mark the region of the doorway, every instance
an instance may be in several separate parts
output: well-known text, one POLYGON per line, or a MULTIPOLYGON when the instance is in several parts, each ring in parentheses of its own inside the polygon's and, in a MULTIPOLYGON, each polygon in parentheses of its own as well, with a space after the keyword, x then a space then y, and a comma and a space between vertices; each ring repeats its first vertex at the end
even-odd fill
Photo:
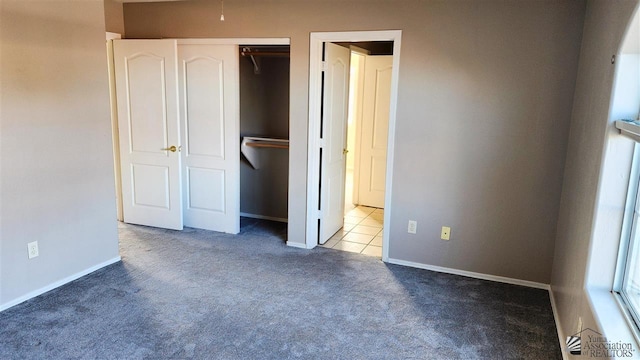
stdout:
MULTIPOLYGON (((394 137, 401 31, 370 31, 366 32, 327 33, 312 33, 310 49, 310 112, 309 143, 307 241, 308 248, 325 243, 335 234, 339 237, 360 226, 360 231, 371 235, 364 247, 372 244, 373 236, 381 247, 380 255, 385 262, 388 257, 388 227, 375 229, 372 221, 388 223, 392 209, 384 204, 391 204, 391 193, 394 137), (372 71, 379 78, 374 83, 384 76, 388 84, 386 92, 380 93, 379 89, 374 89, 373 94, 385 99, 376 105, 362 106, 360 111, 354 98, 360 96, 364 99, 364 92, 358 94, 351 85, 351 92, 346 84, 350 76, 343 70, 351 68, 352 58, 359 62, 359 57, 370 56, 372 46, 388 46, 389 65, 381 71, 372 71), (375 121, 363 138, 364 124, 352 126, 351 136, 347 130, 347 108, 351 106, 352 119, 361 119, 366 111, 374 117, 384 113, 389 123, 382 127, 375 121), (363 150, 367 141, 370 154, 363 156, 363 150), (352 101, 343 100, 347 92, 351 93, 352 101), (378 201, 371 200, 371 192, 377 194, 378 201), (367 200, 369 206, 354 207, 354 203, 364 205, 367 200), (370 178, 362 178, 363 172, 370 178), (375 155, 371 150, 379 150, 375 155), (354 176, 346 176, 351 171, 354 176), (345 219, 345 209, 349 214, 345 219)), ((365 81, 364 68, 355 67, 365 81)))
POLYGON ((350 62, 348 104, 348 113, 346 125, 346 134, 344 188, 344 215, 342 228, 323 243, 320 237, 320 246, 378 257, 382 256, 382 240, 384 208, 385 177, 391 74, 393 56, 393 41, 377 41, 376 42, 336 43, 350 51, 350 62))
POLYGON ((243 44, 239 46, 240 62, 240 135, 241 139, 240 184, 240 220, 241 233, 249 232, 255 227, 270 231, 282 240, 287 240, 288 205, 289 147, 289 127, 290 45, 243 44))

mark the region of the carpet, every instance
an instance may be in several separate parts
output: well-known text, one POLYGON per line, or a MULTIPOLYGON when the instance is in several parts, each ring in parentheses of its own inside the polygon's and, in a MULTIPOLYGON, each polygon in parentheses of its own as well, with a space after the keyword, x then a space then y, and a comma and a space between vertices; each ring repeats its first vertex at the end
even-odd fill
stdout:
POLYGON ((376 258, 324 248, 307 250, 285 246, 286 225, 243 218, 241 234, 233 235, 194 229, 175 231, 123 224, 119 225, 122 262, 107 267, 0 313, 0 359, 466 359, 562 359, 547 291, 387 264, 376 258))

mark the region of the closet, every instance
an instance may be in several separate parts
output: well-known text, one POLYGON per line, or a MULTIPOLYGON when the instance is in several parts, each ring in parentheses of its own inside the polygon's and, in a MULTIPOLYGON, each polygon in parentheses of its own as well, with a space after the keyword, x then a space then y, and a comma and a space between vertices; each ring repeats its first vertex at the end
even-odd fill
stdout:
POLYGON ((240 61, 240 128, 242 157, 240 167, 240 212, 242 216, 286 222, 288 217, 287 207, 288 203, 289 127, 289 46, 247 45, 239 45, 240 61))
MULTIPOLYGON (((244 47, 232 40, 208 39, 187 40, 165 39, 161 40, 113 40, 113 75, 116 91, 118 132, 115 136, 116 160, 120 169, 121 200, 124 222, 179 230, 185 226, 234 233, 239 233, 241 202, 241 177, 247 177, 242 182, 245 192, 242 210, 249 216, 286 220, 288 157, 288 56, 273 56, 287 61, 275 61, 254 55, 247 60, 240 52, 244 47), (261 166, 248 168, 244 161, 241 169, 240 140, 244 136, 258 140, 244 142, 244 147, 250 147, 261 166), (241 68, 250 67, 252 77, 240 76, 241 68)), ((276 44, 288 44, 288 39, 276 39, 276 44)), ((256 46, 253 51, 259 52, 261 48, 256 46)))

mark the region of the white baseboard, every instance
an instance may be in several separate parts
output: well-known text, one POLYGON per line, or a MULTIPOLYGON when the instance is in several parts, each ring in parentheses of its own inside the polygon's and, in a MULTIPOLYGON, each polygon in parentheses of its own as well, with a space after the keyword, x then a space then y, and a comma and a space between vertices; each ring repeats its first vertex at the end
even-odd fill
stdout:
POLYGON ((239 216, 244 217, 258 219, 267 220, 281 222, 288 223, 288 219, 284 218, 275 217, 260 215, 253 214, 241 212, 239 216))
POLYGON ((307 249, 307 247, 305 243, 300 243, 288 241, 286 243, 287 246, 304 249, 307 249))
POLYGON ((563 360, 570 360, 566 350, 565 345, 565 337, 561 327, 560 326, 560 321, 552 288, 550 288, 549 291, 550 300, 553 314, 556 328, 557 332, 558 339, 560 346, 563 360))
POLYGON ((467 271, 412 262, 390 258, 387 262, 394 264, 407 266, 440 272, 452 274, 493 281, 547 290, 549 294, 554 320, 557 332, 558 339, 562 354, 563 360, 570 360, 565 345, 565 338, 560 323, 554 295, 550 284, 541 283, 524 280, 510 278, 467 271))
POLYGON ((549 290, 551 285, 542 283, 518 279, 486 274, 449 268, 401 260, 389 258, 387 262, 394 264, 429 270, 438 272, 451 274, 492 281, 541 289, 549 290))
POLYGON ((60 280, 41 288, 31 292, 27 294, 4 304, 0 304, 0 311, 3 311, 9 308, 59 287, 89 274, 95 271, 112 264, 121 261, 121 257, 119 256, 109 260, 77 273, 60 280))

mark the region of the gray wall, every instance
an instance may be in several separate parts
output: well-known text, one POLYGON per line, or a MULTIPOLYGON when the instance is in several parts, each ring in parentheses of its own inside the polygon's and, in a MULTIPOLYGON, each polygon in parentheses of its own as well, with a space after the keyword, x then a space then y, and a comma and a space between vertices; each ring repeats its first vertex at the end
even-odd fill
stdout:
POLYGON ((637 116, 638 107, 625 114, 620 107, 612 108, 611 103, 615 72, 615 66, 611 64, 611 57, 618 52, 637 0, 615 1, 588 1, 586 13, 567 155, 556 242, 551 285, 558 311, 561 330, 567 336, 577 331, 578 317, 582 315, 584 327, 598 328, 584 288, 589 286, 587 279, 587 269, 594 264, 602 264, 598 258, 608 258, 607 265, 592 269, 593 283, 600 286, 607 282, 602 277, 609 277, 609 286, 607 290, 611 290, 611 278, 620 236, 620 232, 632 142, 620 137, 611 122, 618 116, 637 116), (605 150, 610 154, 616 152, 623 157, 617 162, 606 161, 605 150), (601 233, 602 220, 606 223, 607 234, 601 233), (604 248, 598 244, 600 237, 608 243, 604 248), (588 264, 589 255, 593 254, 593 261, 588 264), (611 187, 612 181, 619 185, 611 187))
POLYGON ((0 83, 0 171, 2 175, 0 187, 0 309, 32 293, 107 262, 118 259, 118 242, 116 229, 108 85, 104 27, 104 11, 102 1, 44 1, 2 0, 0 16, 0 61, 2 68, 0 83), (27 242, 39 241, 40 256, 31 260, 27 259, 27 242))
POLYGON ((313 31, 403 29, 400 69, 395 154, 391 210, 390 258, 546 283, 550 282, 560 195, 585 6, 583 1, 525 1, 479 0, 443 1, 406 0, 296 1, 277 0, 266 2, 237 0, 224 3, 226 22, 219 22, 219 2, 196 1, 167 3, 125 4, 125 25, 127 37, 291 37, 291 60, 289 241, 303 243, 305 233, 307 152, 309 33, 313 31), (452 226, 452 239, 448 242, 439 240, 441 225, 452 226), (409 235, 406 231, 408 219, 418 220, 418 235, 409 235))
MULTIPOLYGON (((255 74, 253 64, 249 57, 240 57, 240 135, 289 139, 289 59, 284 57, 258 57, 260 69, 260 74, 255 74)), ((289 151, 284 149, 261 148, 257 150, 260 163, 259 169, 254 169, 243 157, 241 161, 241 168, 240 211, 244 213, 283 219, 287 219, 289 151)))

